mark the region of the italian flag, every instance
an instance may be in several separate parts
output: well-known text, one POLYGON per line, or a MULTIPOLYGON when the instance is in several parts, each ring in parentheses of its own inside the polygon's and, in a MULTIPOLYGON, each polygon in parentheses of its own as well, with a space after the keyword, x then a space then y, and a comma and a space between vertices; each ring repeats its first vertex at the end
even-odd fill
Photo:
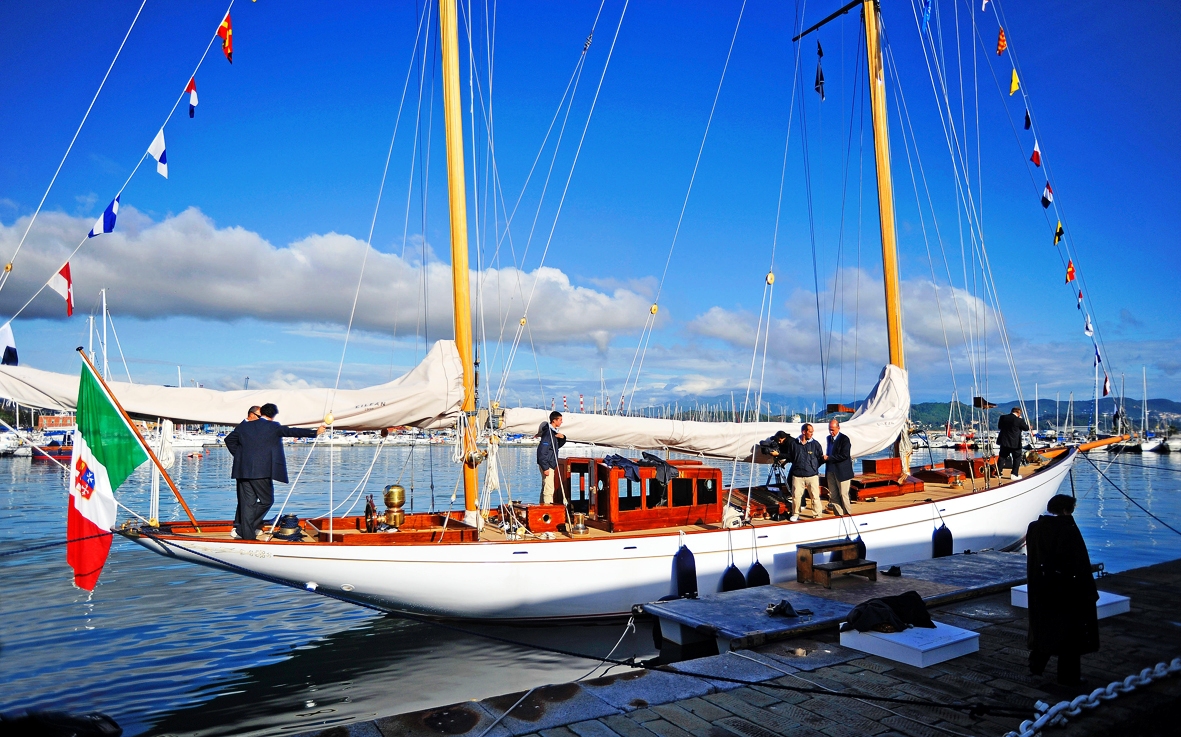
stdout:
POLYGON ((76 424, 70 468, 70 488, 66 538, 71 541, 67 545, 67 561, 73 569, 75 586, 93 592, 109 551, 112 539, 110 533, 116 524, 117 506, 113 493, 137 467, 149 459, 136 432, 132 429, 114 398, 103 385, 90 365, 84 362, 78 390, 76 424))

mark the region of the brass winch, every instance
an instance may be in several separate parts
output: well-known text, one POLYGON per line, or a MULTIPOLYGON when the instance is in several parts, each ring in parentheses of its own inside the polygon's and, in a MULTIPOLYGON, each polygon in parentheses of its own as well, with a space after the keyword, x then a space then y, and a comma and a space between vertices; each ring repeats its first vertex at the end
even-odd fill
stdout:
POLYGON ((394 528, 399 528, 405 523, 405 514, 402 508, 405 503, 405 488, 397 484, 385 486, 383 493, 383 497, 386 508, 384 515, 384 521, 387 526, 394 528))

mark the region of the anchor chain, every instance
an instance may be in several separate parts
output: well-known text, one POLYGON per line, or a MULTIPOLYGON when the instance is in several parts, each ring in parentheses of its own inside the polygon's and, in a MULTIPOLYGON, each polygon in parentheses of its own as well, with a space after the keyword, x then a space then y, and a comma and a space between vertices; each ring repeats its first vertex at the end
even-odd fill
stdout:
POLYGON ((1173 659, 1170 663, 1161 662, 1152 668, 1145 668, 1137 674, 1133 674, 1121 681, 1114 681, 1105 687, 1098 688, 1088 694, 1083 694, 1071 700, 1065 700, 1051 706, 1043 701, 1037 701, 1034 708, 1038 715, 1035 719, 1023 721, 1020 725, 1019 730, 1006 733, 1005 737, 1032 737, 1048 726, 1063 726, 1069 718, 1080 715, 1083 709, 1092 709, 1123 694, 1129 693, 1137 688, 1181 672, 1181 657, 1173 659))

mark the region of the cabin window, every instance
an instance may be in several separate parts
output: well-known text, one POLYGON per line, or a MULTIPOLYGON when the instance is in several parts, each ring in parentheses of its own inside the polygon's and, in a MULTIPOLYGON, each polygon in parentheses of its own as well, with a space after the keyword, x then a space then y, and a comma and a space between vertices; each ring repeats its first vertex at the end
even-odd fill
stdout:
POLYGON ((654 478, 648 479, 648 491, 646 505, 646 509, 653 509, 668 506, 667 488, 666 484, 654 478))
POLYGON ((681 507, 692 506, 694 502, 694 497, 693 480, 688 478, 676 478, 671 481, 672 493, 672 505, 675 507, 681 507))
POLYGON ((619 510, 624 511, 636 510, 641 508, 642 496, 634 493, 632 480, 621 478, 618 484, 619 510))
POLYGON ((714 479, 706 478, 696 480, 697 492, 697 504, 702 505, 711 504, 716 504, 718 500, 717 493, 717 485, 714 479))

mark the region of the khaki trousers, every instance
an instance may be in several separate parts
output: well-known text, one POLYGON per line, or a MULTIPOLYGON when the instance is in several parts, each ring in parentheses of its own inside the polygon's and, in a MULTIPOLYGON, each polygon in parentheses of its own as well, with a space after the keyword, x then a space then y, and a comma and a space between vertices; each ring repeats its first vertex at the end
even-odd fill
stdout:
POLYGON ((542 488, 540 502, 543 504, 552 504, 554 495, 554 481, 556 473, 555 469, 546 469, 539 466, 542 478, 542 488))
POLYGON ((852 480, 838 481, 836 474, 826 474, 826 483, 829 494, 829 500, 836 514, 841 515, 851 516, 849 491, 852 480))
POLYGON ((804 490, 807 489, 812 502, 813 516, 819 518, 822 514, 822 509, 820 499, 819 475, 807 477, 791 477, 793 497, 793 515, 801 515, 804 490))

